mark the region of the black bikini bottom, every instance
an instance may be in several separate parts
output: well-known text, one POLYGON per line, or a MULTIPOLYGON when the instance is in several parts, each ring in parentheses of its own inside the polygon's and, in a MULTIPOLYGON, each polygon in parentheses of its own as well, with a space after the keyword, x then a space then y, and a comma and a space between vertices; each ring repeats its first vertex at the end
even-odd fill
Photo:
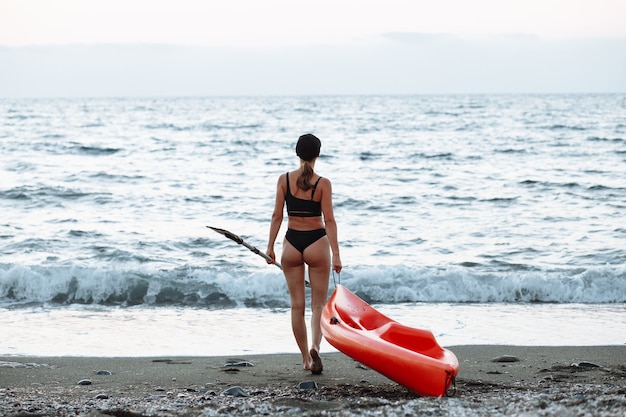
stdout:
POLYGON ((299 251, 303 253, 306 248, 320 239, 326 235, 326 231, 322 228, 323 229, 319 229, 307 231, 301 231, 290 229, 287 230, 285 237, 288 242, 292 245, 299 251))

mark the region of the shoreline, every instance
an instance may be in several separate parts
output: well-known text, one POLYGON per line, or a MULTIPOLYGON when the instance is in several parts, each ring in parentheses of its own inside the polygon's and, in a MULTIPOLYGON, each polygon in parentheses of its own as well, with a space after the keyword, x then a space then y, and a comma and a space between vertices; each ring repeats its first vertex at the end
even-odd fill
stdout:
POLYGON ((310 415, 399 415, 424 412, 473 415, 507 415, 514 414, 549 415, 573 412, 577 415, 623 416, 626 411, 626 346, 546 346, 468 345, 446 347, 456 354, 460 364, 456 396, 439 398, 421 397, 339 352, 323 353, 324 371, 320 376, 302 370, 299 353, 223 356, 143 357, 62 357, 0 356, 0 414, 11 416, 69 415, 164 416, 193 415, 310 415))

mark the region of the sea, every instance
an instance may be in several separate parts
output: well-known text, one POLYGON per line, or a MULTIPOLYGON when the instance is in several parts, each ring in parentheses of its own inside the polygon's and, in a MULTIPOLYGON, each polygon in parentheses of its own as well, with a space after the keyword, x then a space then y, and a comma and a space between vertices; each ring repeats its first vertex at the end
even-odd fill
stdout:
MULTIPOLYGON (((278 176, 299 166, 294 146, 300 134, 313 133, 323 141, 316 171, 331 181, 344 272, 330 277, 329 294, 340 283, 397 322, 432 331, 441 345, 626 345, 626 94, 505 95, 419 95, 139 98, 82 98, 0 99, 0 356, 208 356, 298 352, 290 327, 289 298, 282 271, 245 247, 206 227, 224 228, 265 252, 278 176)), ((280 257, 286 219, 275 248, 280 257)), ((321 351, 335 351, 325 340, 321 351)))

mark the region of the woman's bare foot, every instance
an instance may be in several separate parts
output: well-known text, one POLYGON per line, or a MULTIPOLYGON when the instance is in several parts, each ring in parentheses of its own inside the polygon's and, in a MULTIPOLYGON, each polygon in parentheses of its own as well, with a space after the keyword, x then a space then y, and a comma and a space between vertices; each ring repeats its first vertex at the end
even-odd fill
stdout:
POLYGON ((313 364, 313 361, 310 354, 308 353, 307 352, 306 357, 304 353, 303 356, 303 369, 306 371, 310 371, 313 364))
POLYGON ((312 349, 311 348, 310 353, 312 360, 312 364, 310 368, 312 374, 318 375, 322 373, 323 367, 321 359, 316 349, 312 349))

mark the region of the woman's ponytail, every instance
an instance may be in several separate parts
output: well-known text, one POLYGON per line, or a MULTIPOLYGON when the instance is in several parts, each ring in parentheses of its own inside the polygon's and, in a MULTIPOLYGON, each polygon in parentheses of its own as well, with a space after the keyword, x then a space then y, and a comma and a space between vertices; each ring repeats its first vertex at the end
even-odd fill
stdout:
POLYGON ((302 173, 297 179, 296 183, 298 187, 304 191, 307 191, 312 188, 311 182, 312 176, 313 178, 314 171, 309 161, 303 161, 303 168, 302 173))

